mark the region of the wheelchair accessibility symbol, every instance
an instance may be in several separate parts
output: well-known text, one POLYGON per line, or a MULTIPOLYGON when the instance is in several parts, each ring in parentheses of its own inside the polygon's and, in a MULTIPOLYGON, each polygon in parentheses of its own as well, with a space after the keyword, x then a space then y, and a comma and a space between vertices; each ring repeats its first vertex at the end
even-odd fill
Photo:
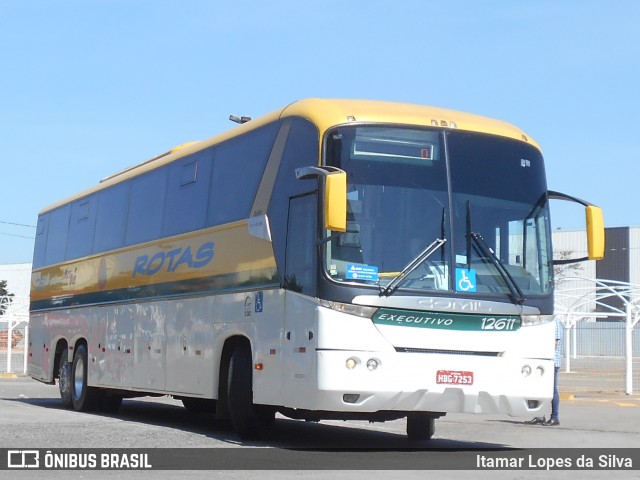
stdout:
POLYGON ((457 268, 456 271, 456 291, 463 292, 476 292, 477 285, 476 280, 476 271, 471 269, 457 268))

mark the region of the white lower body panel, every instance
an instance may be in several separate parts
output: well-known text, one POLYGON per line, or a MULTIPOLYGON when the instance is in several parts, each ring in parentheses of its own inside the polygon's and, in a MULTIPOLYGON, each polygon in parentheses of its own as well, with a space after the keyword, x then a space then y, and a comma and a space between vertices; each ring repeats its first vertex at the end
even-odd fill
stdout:
POLYGON ((337 351, 317 351, 318 377, 318 390, 307 408, 311 410, 364 412, 387 411, 420 411, 474 413, 500 413, 516 416, 530 415, 538 412, 551 400, 553 388, 553 364, 551 360, 505 358, 462 355, 437 355, 420 353, 337 351), (436 377, 439 370, 446 371, 473 372, 473 385, 452 385, 436 383, 436 377), (365 364, 369 358, 376 358, 381 363, 376 370, 370 371, 365 364), (351 357, 358 358, 361 363, 351 370, 346 368, 346 361, 351 357), (344 394, 360 396, 355 403, 344 402, 344 394), (532 373, 525 377, 522 373, 523 365, 530 365, 532 373), (539 367, 545 372, 540 376, 535 370, 539 367))

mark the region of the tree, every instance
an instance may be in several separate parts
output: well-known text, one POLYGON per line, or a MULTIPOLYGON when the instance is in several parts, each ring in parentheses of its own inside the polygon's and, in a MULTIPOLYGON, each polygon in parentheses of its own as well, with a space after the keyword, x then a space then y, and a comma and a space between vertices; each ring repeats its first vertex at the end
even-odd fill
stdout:
MULTIPOLYGON (((554 278, 556 287, 563 283, 567 277, 580 276, 583 270, 582 264, 576 263, 569 263, 567 264, 558 264, 554 265, 554 278)), ((573 250, 563 250, 556 252, 559 256, 559 260, 567 260, 573 258, 573 250)))
POLYGON ((7 280, 0 280, 0 315, 3 315, 8 307, 12 301, 13 293, 9 293, 7 289, 7 280))

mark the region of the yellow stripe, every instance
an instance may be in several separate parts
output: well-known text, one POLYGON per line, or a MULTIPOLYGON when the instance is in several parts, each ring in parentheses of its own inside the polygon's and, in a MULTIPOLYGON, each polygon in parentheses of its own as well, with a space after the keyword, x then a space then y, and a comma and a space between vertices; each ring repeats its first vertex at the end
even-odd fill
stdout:
POLYGON ((168 238, 74 261, 40 269, 32 273, 32 301, 47 300, 58 296, 77 295, 113 290, 127 289, 157 284, 189 280, 233 273, 276 272, 275 259, 271 243, 252 236, 248 233, 247 220, 182 235, 168 238))

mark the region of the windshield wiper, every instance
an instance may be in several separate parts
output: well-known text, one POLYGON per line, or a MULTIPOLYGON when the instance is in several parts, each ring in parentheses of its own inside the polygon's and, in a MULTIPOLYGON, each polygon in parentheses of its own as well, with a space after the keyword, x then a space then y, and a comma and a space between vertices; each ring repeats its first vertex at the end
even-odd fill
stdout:
POLYGON ((512 276, 501 261, 495 254, 480 234, 472 231, 471 220, 471 202, 468 200, 466 209, 467 216, 466 220, 467 238, 467 269, 470 270, 471 258, 471 243, 474 242, 480 253, 490 261, 495 267, 498 272, 505 282, 510 292, 509 298, 516 304, 521 305, 526 299, 522 291, 512 276))
POLYGON ((521 305, 526 299, 522 291, 512 276, 505 267, 504 265, 489 246, 480 234, 473 232, 469 232, 470 239, 475 242, 476 246, 485 257, 488 258, 502 277, 510 291, 510 297, 514 303, 521 305))
POLYGON ((385 288, 380 291, 380 296, 391 296, 400 286, 406 279, 408 275, 414 271, 419 266, 431 255, 446 243, 447 239, 437 239, 433 242, 404 267, 404 269, 396 276, 390 282, 385 288))

